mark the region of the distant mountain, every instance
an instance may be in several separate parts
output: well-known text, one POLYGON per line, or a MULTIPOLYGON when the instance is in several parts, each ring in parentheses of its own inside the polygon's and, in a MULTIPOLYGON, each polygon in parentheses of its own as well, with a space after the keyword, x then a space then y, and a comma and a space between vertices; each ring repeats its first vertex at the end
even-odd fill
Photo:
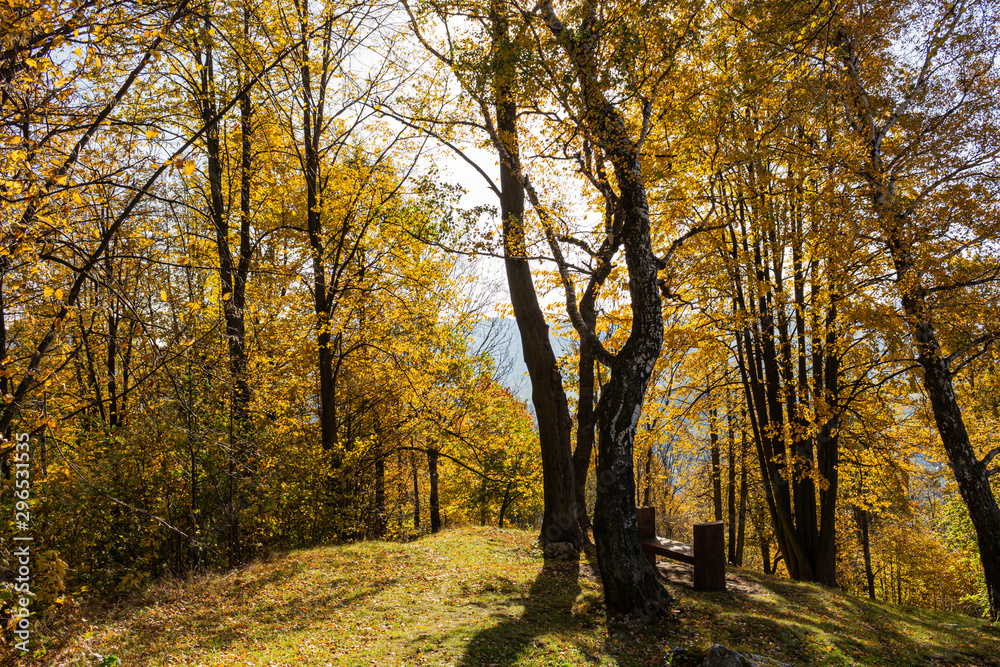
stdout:
MULTIPOLYGON (((515 320, 511 318, 491 318, 478 324, 473 328, 471 350, 487 352, 496 362, 498 380, 519 398, 528 402, 530 409, 531 391, 530 381, 527 375, 527 368, 524 362, 519 332, 515 320)), ((550 327, 550 340, 557 358, 571 349, 572 341, 568 336, 555 335, 559 331, 550 327)))

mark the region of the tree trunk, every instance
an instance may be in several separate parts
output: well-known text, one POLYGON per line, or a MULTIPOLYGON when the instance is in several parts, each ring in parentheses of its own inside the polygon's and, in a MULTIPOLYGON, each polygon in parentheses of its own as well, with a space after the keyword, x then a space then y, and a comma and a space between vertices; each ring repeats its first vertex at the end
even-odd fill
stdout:
POLYGON ((736 566, 736 466, 735 437, 731 401, 727 400, 727 465, 728 469, 727 482, 728 548, 728 562, 736 566))
MULTIPOLYGON (((119 426, 119 419, 117 385, 117 377, 118 331, 119 318, 117 313, 108 313, 106 320, 108 325, 107 340, 106 369, 107 377, 108 427, 113 428, 119 426)), ((106 276, 109 281, 112 277, 106 276)))
POLYGON ((573 66, 580 89, 583 126, 596 138, 614 168, 619 191, 623 221, 621 235, 628 275, 632 315, 630 335, 610 364, 610 377, 597 413, 598 433, 597 489, 593 521, 595 543, 608 614, 655 615, 668 608, 671 599, 640 548, 635 507, 635 486, 633 466, 634 440, 647 387, 663 343, 663 324, 658 277, 660 265, 652 250, 647 199, 638 147, 632 138, 620 113, 608 100, 602 90, 594 56, 599 31, 595 12, 587 12, 579 34, 565 27, 556 14, 550 0, 544 0, 536 7, 573 66))
POLYGON ((609 613, 621 613, 640 616, 658 613, 670 603, 670 596, 658 582, 654 570, 640 549, 635 511, 635 486, 632 468, 632 446, 645 388, 655 357, 649 358, 653 343, 643 346, 636 344, 629 349, 630 338, 613 365, 598 423, 599 431, 597 469, 597 489, 594 514, 594 538, 604 589, 605 600, 609 613))
POLYGON ((386 525, 385 468, 385 455, 381 441, 376 443, 375 478, 375 509, 374 524, 374 535, 377 537, 384 537, 386 525))
MULTIPOLYGON (((591 528, 591 524, 586 501, 586 487, 593 450, 594 438, 595 360, 591 343, 585 338, 581 338, 579 357, 579 394, 577 418, 576 445, 573 455, 574 478, 577 515, 582 536, 585 540, 591 528)), ((595 330, 597 317, 592 290, 588 292, 581 301, 580 308, 581 317, 588 327, 595 330)))
POLYGON ((561 377, 549 337, 549 329, 537 298, 525 248, 524 207, 524 189, 516 174, 520 171, 516 104, 513 89, 515 82, 514 46, 509 40, 507 20, 495 2, 491 7, 493 38, 497 128, 505 149, 500 161, 501 194, 500 199, 503 228, 505 268, 512 307, 520 335, 524 360, 531 380, 533 403, 537 417, 542 461, 544 504, 541 531, 542 543, 567 542, 578 548, 584 543, 577 516, 577 490, 574 480, 574 465, 571 441, 572 423, 561 377))
MULTIPOLYGON (((231 280, 231 297, 227 300, 223 294, 223 310, 226 318, 227 338, 229 342, 230 372, 233 389, 232 408, 233 422, 238 425, 237 433, 241 439, 246 436, 248 411, 251 398, 249 380, 247 376, 248 360, 245 329, 246 289, 254 246, 251 236, 251 192, 253 161, 253 149, 251 141, 253 129, 253 102, 249 88, 240 102, 241 151, 240 176, 240 218, 238 259, 231 280)), ((249 9, 244 9, 244 36, 249 39, 249 9)))
POLYGON ((300 80, 302 87, 302 122, 303 140, 301 164, 305 183, 306 199, 305 215, 312 260, 314 309, 319 383, 320 435, 323 450, 334 452, 333 461, 336 468, 341 463, 336 448, 337 442, 336 402, 333 339, 330 328, 332 302, 326 269, 326 238, 324 234, 322 213, 320 205, 322 190, 320 167, 320 143, 325 121, 323 113, 328 78, 321 70, 318 82, 314 81, 310 61, 309 39, 311 31, 309 24, 310 12, 307 0, 295 4, 302 43, 300 49, 300 80))
MULTIPOLYGON (((229 240, 230 232, 223 193, 222 147, 218 125, 212 126, 205 134, 209 188, 210 219, 214 230, 219 267, 220 286, 228 352, 230 382, 229 467, 229 486, 228 501, 232 506, 228 511, 231 518, 228 544, 230 564, 234 565, 244 558, 239 540, 239 505, 245 501, 241 481, 247 465, 243 436, 251 392, 247 378, 247 355, 245 341, 245 286, 252 252, 249 215, 250 207, 249 169, 251 160, 249 140, 252 105, 248 92, 241 100, 241 128, 243 132, 241 163, 241 216, 239 257, 234 259, 229 240)), ((204 57, 200 74, 200 100, 202 122, 208 125, 217 113, 216 85, 214 77, 214 55, 210 42, 198 59, 204 57)), ((205 26, 209 28, 209 18, 206 13, 205 26)))
POLYGON ((748 473, 746 461, 747 443, 746 433, 741 429, 741 453, 740 462, 741 472, 740 495, 736 555, 734 562, 735 566, 743 566, 744 553, 746 518, 748 495, 748 473))
MULTIPOLYGON (((634 499, 633 448, 635 435, 647 386, 662 346, 663 326, 659 288, 657 282, 658 264, 651 247, 648 208, 638 155, 633 144, 620 144, 613 160, 619 181, 624 217, 622 233, 632 307, 632 324, 629 337, 612 362, 610 376, 598 416, 599 439, 598 443, 597 490, 594 515, 595 540, 608 612, 641 615, 659 613, 672 599, 661 585, 639 545, 634 499)), ((620 141, 628 139, 621 118, 609 108, 601 122, 615 127, 620 141)))
POLYGON ((643 495, 642 505, 647 507, 652 506, 652 500, 651 496, 652 490, 652 470, 653 448, 652 444, 647 448, 644 460, 643 495))
POLYGON ((431 533, 438 533, 441 527, 438 496, 438 450, 432 447, 426 450, 428 462, 428 470, 430 483, 429 504, 429 508, 431 528, 431 533))
POLYGON ((504 526, 505 514, 508 507, 513 498, 511 490, 511 485, 509 482, 505 489, 502 503, 499 510, 498 521, 498 528, 502 529, 504 526))
MULTIPOLYGON (((577 420, 577 444, 573 456, 578 517, 582 533, 585 540, 592 527, 586 504, 586 489, 594 443, 596 384, 595 380, 596 360, 594 346, 587 336, 580 336, 579 376, 579 396, 577 420)), ((591 331, 596 331, 597 322, 596 297, 614 267, 611 259, 620 245, 619 234, 622 216, 614 201, 605 197, 605 228, 610 232, 600 248, 596 270, 592 274, 579 305, 579 312, 584 326, 591 331)))
POLYGON ((128 398, 130 390, 129 384, 131 369, 131 361, 137 323, 135 320, 130 320, 124 344, 125 348, 121 355, 121 383, 118 406, 119 412, 119 425, 125 426, 128 411, 128 398))
POLYGON ((396 468, 398 476, 397 479, 397 497, 395 506, 397 521, 397 534, 402 534, 404 515, 405 498, 407 494, 407 481, 405 473, 403 450, 397 448, 397 463, 396 468))
POLYGON ((414 528, 420 528, 421 520, 421 516, 419 492, 418 467, 417 466, 415 457, 411 458, 412 468, 413 494, 414 528))
POLYGON ((925 315, 925 303, 911 293, 903 297, 903 306, 910 322, 919 363, 923 371, 923 383, 930 401, 936 424, 959 489, 976 532, 989 604, 988 614, 992 622, 1000 621, 1000 510, 990 484, 986 466, 977 457, 970 441, 954 391, 948 359, 943 356, 933 325, 925 315))
POLYGON ((874 574, 872 568, 869 533, 869 527, 868 512, 860 507, 854 506, 854 512, 855 520, 859 530, 859 537, 862 547, 867 586, 867 592, 868 596, 871 600, 875 600, 874 579, 874 574))
POLYGON ((823 372, 822 403, 834 414, 820 429, 816 437, 817 466, 821 477, 827 481, 827 485, 819 490, 819 511, 818 544, 815 570, 817 582, 836 587, 836 512, 839 483, 839 441, 840 419, 839 379, 840 375, 839 358, 834 351, 838 345, 836 331, 833 324, 837 311, 836 299, 827 312, 827 333, 824 347, 825 353, 823 372))
POLYGON ((721 479, 721 454, 719 441, 717 409, 712 408, 709 412, 710 427, 709 425, 711 458, 712 470, 711 468, 713 499, 714 521, 723 521, 723 509, 721 479))

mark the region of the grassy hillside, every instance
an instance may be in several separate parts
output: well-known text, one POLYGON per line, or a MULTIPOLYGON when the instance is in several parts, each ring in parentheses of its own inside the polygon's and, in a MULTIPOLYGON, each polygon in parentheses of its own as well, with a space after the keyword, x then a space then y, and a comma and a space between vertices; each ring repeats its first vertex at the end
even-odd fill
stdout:
POLYGON ((671 619, 646 626, 606 623, 600 603, 600 588, 590 564, 545 563, 528 532, 477 528, 449 531, 406 544, 377 542, 293 552, 236 572, 183 583, 161 584, 135 599, 111 609, 81 609, 73 620, 57 629, 64 638, 40 664, 63 665, 473 665, 656 665, 688 663, 714 642, 793 665, 1000 665, 1000 630, 971 617, 879 604, 816 586, 798 584, 742 570, 734 570, 726 593, 696 593, 683 583, 691 577, 686 567, 665 565, 678 606, 671 619))

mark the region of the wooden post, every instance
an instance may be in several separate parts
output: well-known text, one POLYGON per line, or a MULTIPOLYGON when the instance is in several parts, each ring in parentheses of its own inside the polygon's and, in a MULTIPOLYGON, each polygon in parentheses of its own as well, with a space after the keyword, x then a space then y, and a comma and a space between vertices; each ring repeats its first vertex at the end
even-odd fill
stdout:
POLYGON ((700 523, 693 525, 695 562, 694 573, 694 588, 698 591, 721 591, 726 589, 725 574, 725 557, 724 524, 720 521, 700 523))
MULTIPOLYGON (((655 537, 655 507, 649 506, 645 507, 636 507, 636 513, 638 528, 638 532, 640 543, 646 539, 651 539, 655 537)), ((655 553, 643 549, 649 564, 655 567, 656 559, 655 553)))

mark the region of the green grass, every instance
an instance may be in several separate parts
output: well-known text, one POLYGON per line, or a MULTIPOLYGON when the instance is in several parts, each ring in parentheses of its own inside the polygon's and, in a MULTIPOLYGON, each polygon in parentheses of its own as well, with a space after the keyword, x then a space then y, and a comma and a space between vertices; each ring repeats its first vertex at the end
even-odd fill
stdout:
POLYGON ((599 585, 589 564, 546 563, 534 543, 534 535, 521 531, 478 528, 453 530, 405 544, 374 542, 298 551, 224 575, 208 576, 190 583, 162 583, 116 608, 78 610, 72 620, 56 626, 58 636, 38 665, 98 665, 109 656, 116 656, 122 665, 589 665, 670 665, 672 648, 685 650, 674 655, 674 664, 691 663, 714 642, 795 665, 1000 665, 1000 629, 966 616, 869 602, 838 591, 735 569, 735 591, 701 594, 676 584, 669 585, 678 607, 669 619, 649 624, 606 623, 599 585))

